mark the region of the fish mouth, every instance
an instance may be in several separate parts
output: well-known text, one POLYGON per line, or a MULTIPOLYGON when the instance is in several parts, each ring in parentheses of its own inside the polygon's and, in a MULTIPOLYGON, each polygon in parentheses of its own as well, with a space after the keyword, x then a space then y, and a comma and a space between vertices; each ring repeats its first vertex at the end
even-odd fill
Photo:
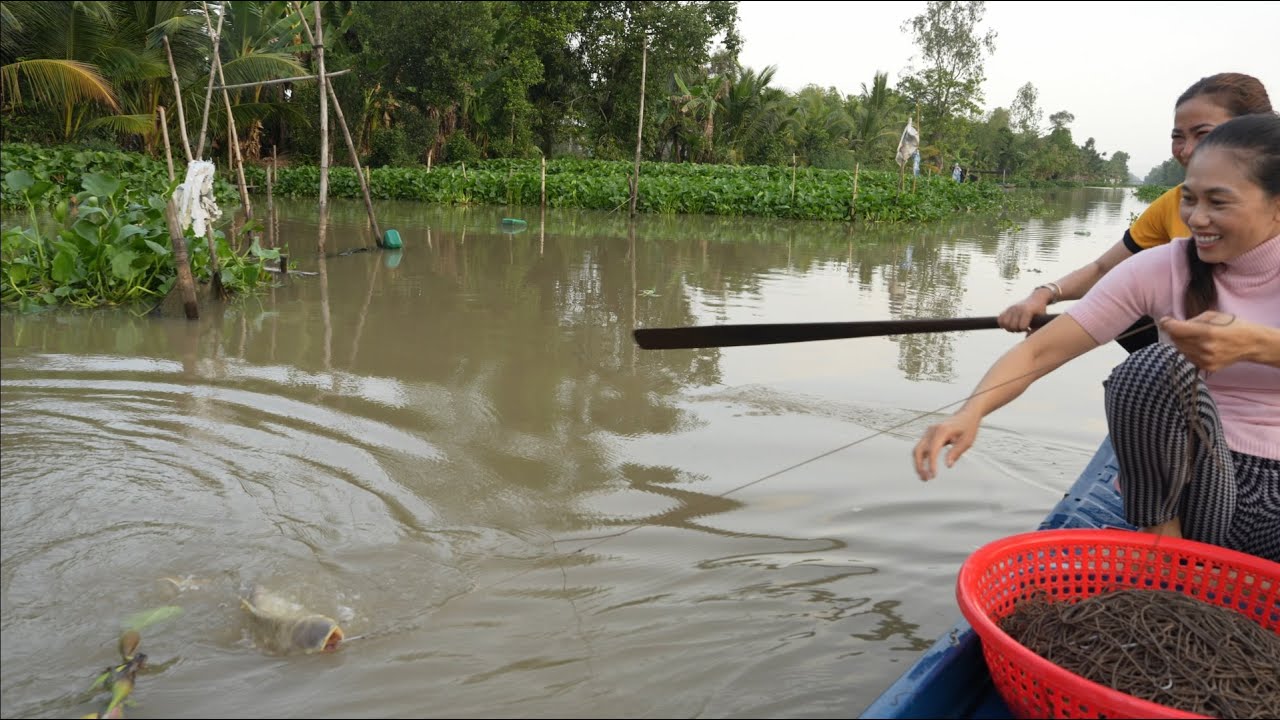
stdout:
POLYGON ((336 650, 344 638, 344 634, 340 627, 334 626, 327 636, 321 650, 323 652, 331 652, 336 650))

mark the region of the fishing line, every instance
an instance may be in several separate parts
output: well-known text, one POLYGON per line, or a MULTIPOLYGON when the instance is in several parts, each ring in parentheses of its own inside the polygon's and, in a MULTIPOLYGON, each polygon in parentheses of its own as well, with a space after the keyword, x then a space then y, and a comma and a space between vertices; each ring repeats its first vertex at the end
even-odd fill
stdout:
MULTIPOLYGON (((780 469, 711 497, 722 498, 832 455, 903 427, 955 405, 1038 373, 1040 369, 1034 369, 1025 373, 982 391, 977 392, 929 411, 923 412, 907 420, 887 428, 875 431, 871 434, 780 469)), ((617 533, 598 536, 596 541, 562 555, 560 559, 584 552, 617 538, 623 537, 642 528, 647 527, 649 523, 640 523, 617 533)), ((487 590, 536 571, 539 568, 529 568, 503 578, 491 584, 479 586, 474 590, 487 590)), ((1120 334, 1114 340, 1120 340, 1145 331, 1157 325, 1154 321, 1120 334)), ((570 540, 558 541, 552 538, 551 542, 554 550, 558 553, 557 542, 571 542, 570 540)))

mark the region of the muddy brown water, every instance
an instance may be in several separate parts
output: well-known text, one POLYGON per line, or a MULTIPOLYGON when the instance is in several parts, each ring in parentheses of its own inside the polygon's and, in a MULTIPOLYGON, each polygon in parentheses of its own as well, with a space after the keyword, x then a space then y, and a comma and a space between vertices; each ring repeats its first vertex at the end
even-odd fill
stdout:
MULTIPOLYGON (((917 481, 908 457, 924 413, 961 400, 1016 337, 998 330, 721 349, 642 352, 630 339, 635 326, 993 315, 1034 287, 1082 264, 1117 240, 1140 203, 1126 190, 1090 189, 1051 194, 1045 218, 964 219, 923 227, 851 229, 841 224, 691 217, 642 217, 634 233, 614 214, 380 203, 380 225, 399 230, 406 248, 317 259, 315 203, 281 203, 280 234, 303 275, 188 322, 115 311, 2 316, 1 456, 3 716, 73 717, 95 709, 87 685, 113 658, 121 624, 133 613, 172 604, 183 614, 144 629, 141 643, 153 666, 138 678, 132 717, 728 717, 846 717, 859 712, 957 619, 953 580, 964 557, 987 541, 1033 528, 1085 465, 1105 433, 1101 381, 1124 351, 1104 347, 1059 370, 987 420, 975 450, 932 484, 917 481), (257 581, 341 622, 351 640, 333 655, 277 657, 255 650, 236 593, 257 581), (503 216, 528 220, 521 232, 504 232, 503 216), (778 474, 774 473, 856 441, 855 445, 778 474)), ((334 202, 325 249, 332 255, 372 244, 360 204, 334 202)))

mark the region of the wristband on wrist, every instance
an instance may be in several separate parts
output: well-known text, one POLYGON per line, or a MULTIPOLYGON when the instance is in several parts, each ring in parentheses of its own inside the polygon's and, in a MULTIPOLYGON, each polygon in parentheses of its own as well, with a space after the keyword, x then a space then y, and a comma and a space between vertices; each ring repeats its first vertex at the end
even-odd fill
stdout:
POLYGON ((1061 298, 1061 288, 1056 282, 1049 282, 1033 288, 1036 290, 1043 288, 1049 290, 1051 294, 1051 297, 1048 304, 1054 304, 1061 298))

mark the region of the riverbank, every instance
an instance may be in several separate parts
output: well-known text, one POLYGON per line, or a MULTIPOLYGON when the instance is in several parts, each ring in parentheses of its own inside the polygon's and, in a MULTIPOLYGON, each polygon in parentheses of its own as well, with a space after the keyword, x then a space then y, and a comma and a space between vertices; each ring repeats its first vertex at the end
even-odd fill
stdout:
MULTIPOLYGON (((931 222, 958 214, 979 214, 1031 210, 1037 205, 1032 193, 1006 191, 994 182, 957 183, 940 175, 901 179, 896 172, 873 170, 859 172, 806 168, 660 163, 642 163, 637 211, 649 214, 698 214, 880 223, 931 222)), ((489 160, 470 166, 460 164, 425 168, 383 167, 369 172, 373 198, 459 205, 538 205, 542 200, 543 174, 540 160, 489 160)), ((12 144, 5 146, 0 174, 23 169, 38 182, 47 181, 60 188, 49 197, 65 197, 80 190, 79 179, 85 174, 96 172, 120 177, 137 191, 161 192, 169 181, 164 163, 141 154, 73 148, 12 144)), ((574 159, 559 159, 545 163, 546 204, 553 208, 619 210, 628 206, 630 162, 574 159)), ((320 169, 315 166, 280 167, 274 193, 282 197, 317 197, 320 169)), ((329 197, 360 198, 360 187, 353 167, 331 167, 329 197)), ((265 190, 265 167, 246 166, 247 181, 259 194, 265 190)), ((224 180, 218 180, 218 198, 234 203, 234 187, 224 180)), ((21 207, 22 202, 5 183, 2 202, 7 207, 21 207)), ((180 180, 182 167, 174 168, 180 180)))

